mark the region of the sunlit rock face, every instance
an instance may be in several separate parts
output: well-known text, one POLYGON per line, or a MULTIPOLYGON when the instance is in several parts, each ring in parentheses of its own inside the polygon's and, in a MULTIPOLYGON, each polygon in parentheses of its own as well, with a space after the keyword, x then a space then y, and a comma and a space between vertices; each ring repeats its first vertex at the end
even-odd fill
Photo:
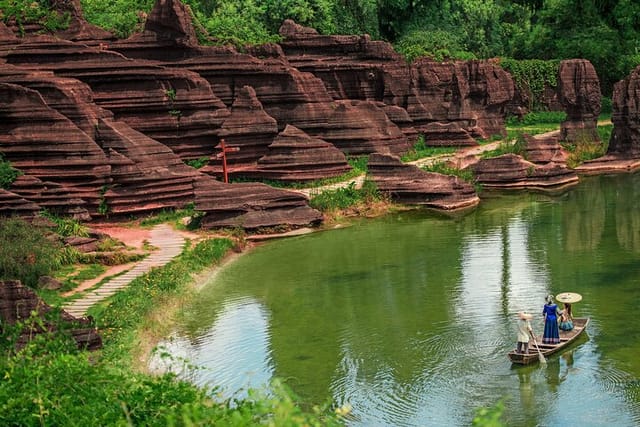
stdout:
POLYGON ((580 59, 573 59, 560 62, 558 81, 558 97, 568 117, 561 125, 560 140, 571 142, 596 141, 600 140, 597 130, 597 120, 601 110, 601 96, 599 80, 594 67, 588 60, 580 59))
MULTIPOLYGON (((253 167, 260 158, 268 153, 268 148, 273 142, 278 132, 277 121, 265 112, 263 107, 257 97, 254 89, 250 86, 245 86, 239 91, 231 108, 231 115, 225 119, 219 133, 220 138, 225 140, 225 146, 237 149, 226 154, 227 164, 235 170, 253 167)), ((219 159, 212 164, 218 168, 210 169, 218 175, 221 170, 221 160, 219 159)))
POLYGON ((389 105, 401 105, 409 92, 411 77, 411 69, 402 56, 393 50, 389 43, 371 40, 368 35, 320 35, 314 29, 302 26, 291 20, 285 20, 279 31, 283 39, 280 45, 290 63, 300 70, 312 73, 323 81, 333 99, 352 99, 384 102, 389 105))
POLYGON ((222 227, 247 229, 251 230, 287 226, 294 228, 309 225, 316 225, 322 221, 322 214, 316 210, 309 207, 307 198, 299 193, 274 188, 264 184, 256 183, 241 183, 229 185, 216 181, 212 181, 207 177, 196 180, 196 209, 205 214, 201 219, 201 226, 205 228, 217 228, 222 227))
POLYGON ((393 200, 399 203, 424 206, 430 208, 448 211, 471 208, 479 204, 479 199, 472 185, 457 177, 424 171, 416 166, 402 163, 399 158, 391 155, 370 154, 368 164, 368 177, 373 181, 380 192, 388 194, 393 200))

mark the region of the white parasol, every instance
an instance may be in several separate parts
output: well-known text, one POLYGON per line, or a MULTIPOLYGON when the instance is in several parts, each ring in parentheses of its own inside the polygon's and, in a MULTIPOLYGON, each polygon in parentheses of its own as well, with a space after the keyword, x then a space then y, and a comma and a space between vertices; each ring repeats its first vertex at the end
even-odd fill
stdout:
POLYGON ((564 303, 570 303, 568 304, 576 303, 582 300, 582 296, 580 294, 571 292, 564 292, 559 294, 555 297, 557 301, 564 303))

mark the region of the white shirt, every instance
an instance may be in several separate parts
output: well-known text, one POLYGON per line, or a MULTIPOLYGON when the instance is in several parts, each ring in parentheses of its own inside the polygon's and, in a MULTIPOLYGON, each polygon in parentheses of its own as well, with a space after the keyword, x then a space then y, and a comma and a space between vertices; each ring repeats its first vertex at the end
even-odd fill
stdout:
POLYGON ((528 343, 529 342, 530 332, 532 331, 530 323, 528 320, 518 319, 518 323, 517 324, 518 328, 517 341, 520 342, 528 343))

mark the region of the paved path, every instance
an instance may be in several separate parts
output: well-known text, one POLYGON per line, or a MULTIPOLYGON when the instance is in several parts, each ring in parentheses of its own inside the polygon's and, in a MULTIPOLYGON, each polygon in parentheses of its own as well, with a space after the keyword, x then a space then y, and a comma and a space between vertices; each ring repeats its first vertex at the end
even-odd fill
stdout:
MULTIPOLYGON (((497 148, 501 141, 497 141, 480 146, 466 147, 460 149, 454 153, 427 157, 406 163, 421 167, 440 162, 451 161, 457 159, 464 159, 465 157, 478 155, 485 151, 493 150, 497 148)), ((361 188, 365 178, 364 174, 352 178, 345 181, 324 186, 310 188, 296 189, 291 191, 296 191, 310 197, 327 190, 335 190, 339 188, 344 188, 348 186, 353 182, 356 188, 361 188)))
POLYGON ((173 258, 181 253, 186 239, 166 224, 161 224, 156 226, 151 230, 149 244, 158 249, 143 260, 136 264, 132 269, 121 275, 110 280, 102 285, 98 288, 89 292, 81 298, 77 299, 63 307, 67 312, 77 317, 85 316, 88 309, 95 304, 114 294, 119 290, 123 288, 136 278, 148 272, 151 268, 164 265, 173 258))

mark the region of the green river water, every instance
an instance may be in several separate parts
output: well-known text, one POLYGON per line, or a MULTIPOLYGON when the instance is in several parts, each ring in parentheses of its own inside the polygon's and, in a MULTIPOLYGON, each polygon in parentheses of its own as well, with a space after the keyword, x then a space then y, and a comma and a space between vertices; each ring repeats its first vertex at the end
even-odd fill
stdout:
POLYGON ((182 373, 198 384, 220 387, 221 395, 243 397, 248 387, 260 388, 276 377, 284 379, 304 401, 319 404, 331 398, 336 405, 350 404, 353 409, 348 426, 470 426, 476 408, 504 400, 504 420, 508 426, 640 426, 640 174, 584 178, 579 186, 560 196, 521 193, 485 198, 477 210, 457 219, 416 211, 360 222, 352 226, 264 244, 225 267, 203 287, 195 304, 189 307, 175 335, 163 343, 169 353, 202 368, 182 373), (515 346, 515 314, 522 309, 537 313, 532 323, 537 335, 542 335, 541 313, 545 296, 566 291, 582 293, 583 301, 574 305, 574 316, 592 318, 586 334, 565 352, 549 357, 547 366, 513 367, 505 354, 515 346))

